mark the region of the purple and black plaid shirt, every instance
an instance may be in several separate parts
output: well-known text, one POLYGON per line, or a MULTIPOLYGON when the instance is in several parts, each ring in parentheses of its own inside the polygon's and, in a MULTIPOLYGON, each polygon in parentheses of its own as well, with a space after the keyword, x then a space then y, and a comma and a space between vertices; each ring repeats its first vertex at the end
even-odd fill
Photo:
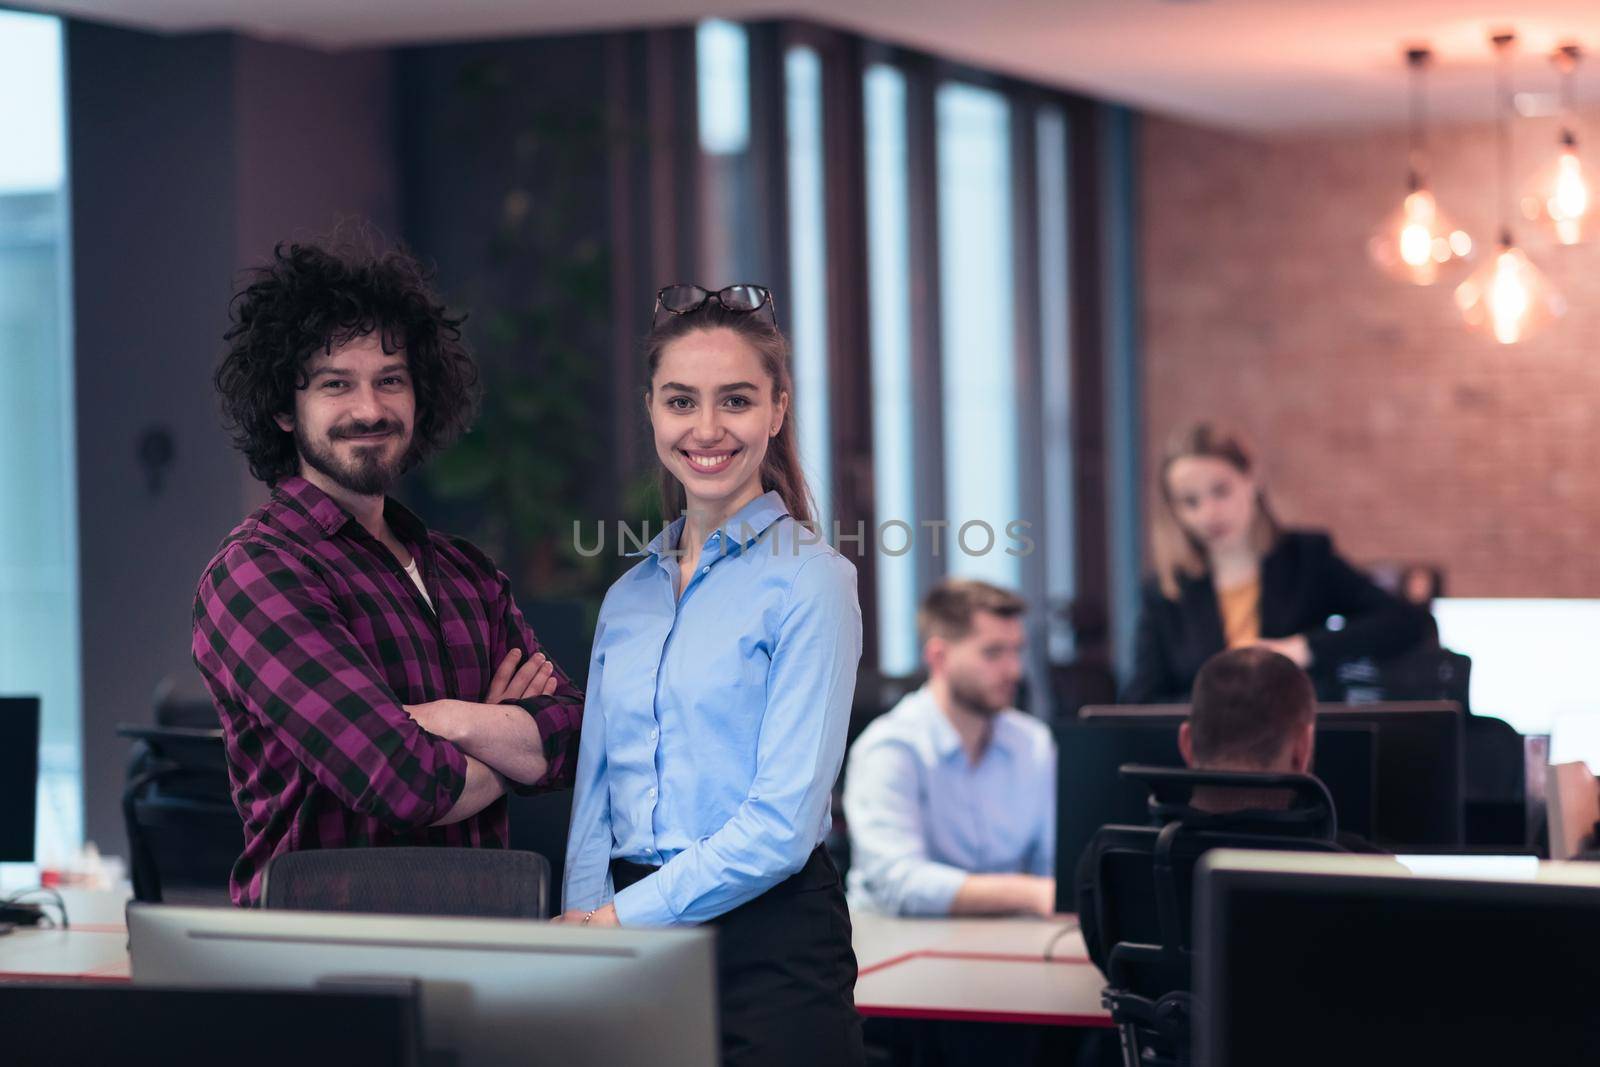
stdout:
MULTIPOLYGON (((509 809, 503 797, 473 817, 440 828, 429 825, 448 812, 465 787, 465 756, 457 747, 422 730, 402 707, 446 698, 484 702, 494 669, 513 646, 531 656, 540 647, 513 600, 507 578, 470 543, 428 531, 413 514, 390 499, 385 519, 417 562, 437 613, 431 611, 393 555, 330 497, 300 477, 279 481, 269 501, 229 534, 202 576, 194 609, 192 651, 221 718, 234 802, 244 822, 244 849, 230 876, 230 893, 235 905, 258 904, 262 869, 272 856, 302 849, 409 844, 506 847, 509 809)), ((550 769, 538 789, 571 784, 585 696, 558 668, 555 694, 520 702, 539 727, 550 769)))

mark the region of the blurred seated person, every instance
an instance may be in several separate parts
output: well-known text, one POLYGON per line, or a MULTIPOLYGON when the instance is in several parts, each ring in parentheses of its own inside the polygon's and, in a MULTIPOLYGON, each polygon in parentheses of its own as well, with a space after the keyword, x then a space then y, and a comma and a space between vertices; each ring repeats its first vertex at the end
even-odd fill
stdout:
POLYGON ((1407 651, 1425 636, 1426 614, 1389 595, 1337 554, 1327 533, 1281 528, 1269 508, 1249 446, 1238 433, 1204 421, 1179 431, 1168 444, 1159 472, 1162 501, 1152 527, 1156 575, 1144 591, 1138 627, 1133 675, 1121 696, 1122 702, 1136 704, 1185 702, 1201 664, 1220 650, 1259 645, 1280 653, 1302 668, 1334 668, 1341 662, 1363 657, 1384 658, 1407 651), (1330 629, 1327 622, 1337 615, 1343 626, 1330 629))
POLYGON ((851 903, 895 915, 933 916, 1020 913, 1047 915, 1054 911, 1055 745, 1048 727, 1012 706, 1023 674, 1025 601, 1013 593, 979 581, 947 579, 930 592, 919 610, 918 624, 929 681, 867 727, 850 751, 843 800, 853 856, 848 879, 851 903))
MULTIPOLYGON (((1221 652, 1208 659, 1195 679, 1190 716, 1178 729, 1177 743, 1186 766, 1198 771, 1311 774, 1315 744, 1316 698, 1309 676, 1286 657, 1265 647, 1255 646, 1221 652)), ((1198 785, 1189 799, 1190 809, 1210 814, 1286 809, 1291 798, 1287 792, 1198 785)), ((1096 874, 1092 848, 1081 858, 1074 876, 1079 922, 1091 958, 1104 972, 1106 960, 1105 949, 1099 942, 1096 915, 1096 874)), ((1382 853, 1359 835, 1340 832, 1336 843, 1348 852, 1382 853)))

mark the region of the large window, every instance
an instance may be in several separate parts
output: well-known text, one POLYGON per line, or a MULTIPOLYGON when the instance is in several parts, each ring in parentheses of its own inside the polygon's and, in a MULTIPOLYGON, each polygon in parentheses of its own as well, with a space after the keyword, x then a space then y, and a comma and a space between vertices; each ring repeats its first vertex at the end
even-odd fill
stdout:
POLYGON ((74 853, 81 839, 79 626, 73 435, 62 24, 55 18, 0 11, 0 694, 40 696, 43 711, 37 857, 52 863, 74 853))
MULTIPOLYGON (((918 596, 942 576, 977 578, 1020 591, 1029 601, 1031 707, 1047 714, 1048 666, 1079 655, 1071 606, 1093 619, 1104 605, 1096 583, 1080 589, 1081 553, 1103 550, 1100 538, 1080 544, 1075 532, 1092 528, 1103 504, 1095 493, 1077 502, 1079 432, 1100 435, 1099 419, 1074 427, 1074 335, 1097 336, 1100 300, 1075 324, 1074 294, 1100 275, 1074 277, 1073 175, 1084 162, 1070 157, 1081 100, 811 26, 752 26, 713 21, 701 24, 698 37, 701 146, 711 211, 732 220, 742 204, 782 197, 782 215, 762 237, 788 275, 777 306, 792 347, 799 449, 824 529, 869 500, 875 528, 871 572, 858 592, 875 629, 876 670, 893 677, 920 667, 915 621, 918 596), (859 128, 850 109, 858 106, 845 77, 860 77, 859 128), (856 500, 831 500, 835 477, 856 500), (869 388, 870 408, 857 411, 854 398, 869 388), (850 406, 829 411, 830 395, 850 406), (781 94, 783 137, 776 127, 781 94)), ((713 263, 736 261, 738 248, 712 229, 707 254, 713 263)))
POLYGON ((879 656, 883 674, 908 675, 919 667, 915 623, 917 569, 914 538, 917 527, 911 345, 911 270, 909 237, 906 80, 901 70, 879 63, 866 70, 864 88, 871 347, 873 395, 872 410, 876 523, 882 532, 877 561, 879 656))
POLYGON ((740 24, 723 20, 706 20, 696 26, 697 120, 702 158, 701 204, 704 278, 694 280, 715 288, 734 283, 755 280, 751 234, 753 206, 749 180, 751 135, 749 50, 748 31, 740 24))
POLYGON ((816 51, 809 47, 793 47, 786 52, 785 66, 791 294, 787 322, 792 349, 801 462, 818 504, 817 521, 824 532, 831 532, 831 490, 832 468, 828 395, 828 337, 826 217, 825 213, 822 62, 816 51))
POLYGON ((983 579, 1012 589, 1021 584, 1017 553, 1025 549, 1012 524, 1018 520, 1016 354, 1012 276, 1012 196, 1010 105, 1001 93, 953 81, 940 86, 936 97, 940 321, 942 344, 943 417, 948 570, 952 575, 983 579))

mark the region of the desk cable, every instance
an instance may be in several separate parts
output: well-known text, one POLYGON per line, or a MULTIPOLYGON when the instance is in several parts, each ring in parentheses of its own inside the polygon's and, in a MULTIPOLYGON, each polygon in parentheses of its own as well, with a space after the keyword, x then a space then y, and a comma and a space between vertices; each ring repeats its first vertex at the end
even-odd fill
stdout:
POLYGON ((41 918, 64 930, 69 928, 67 909, 60 893, 52 887, 38 886, 17 892, 0 899, 0 921, 27 925, 37 923, 41 918), (59 915, 59 923, 43 910, 47 906, 53 906, 59 915), (42 903, 33 903, 25 899, 37 895, 46 895, 49 899, 42 903))
POLYGON ((1054 951, 1057 944, 1063 937, 1079 929, 1079 924, 1075 919, 1063 925, 1060 930, 1055 933, 1045 947, 1043 955, 1046 961, 1052 960, 1054 951))

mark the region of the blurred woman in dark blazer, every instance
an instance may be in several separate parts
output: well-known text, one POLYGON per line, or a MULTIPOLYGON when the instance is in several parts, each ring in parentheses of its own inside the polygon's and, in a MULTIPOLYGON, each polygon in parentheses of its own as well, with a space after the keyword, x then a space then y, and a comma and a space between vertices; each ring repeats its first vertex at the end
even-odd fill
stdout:
POLYGON ((1335 552, 1329 536, 1321 532, 1283 529, 1274 518, 1255 476, 1251 450, 1239 434, 1206 421, 1182 429, 1169 441, 1159 472, 1162 507, 1157 508, 1152 533, 1156 575, 1144 588, 1133 675, 1120 698, 1125 703, 1186 703, 1194 678, 1204 661, 1221 650, 1260 644, 1282 654, 1303 668, 1328 667, 1362 656, 1384 657, 1406 651, 1424 636, 1425 616, 1384 592, 1335 552))

